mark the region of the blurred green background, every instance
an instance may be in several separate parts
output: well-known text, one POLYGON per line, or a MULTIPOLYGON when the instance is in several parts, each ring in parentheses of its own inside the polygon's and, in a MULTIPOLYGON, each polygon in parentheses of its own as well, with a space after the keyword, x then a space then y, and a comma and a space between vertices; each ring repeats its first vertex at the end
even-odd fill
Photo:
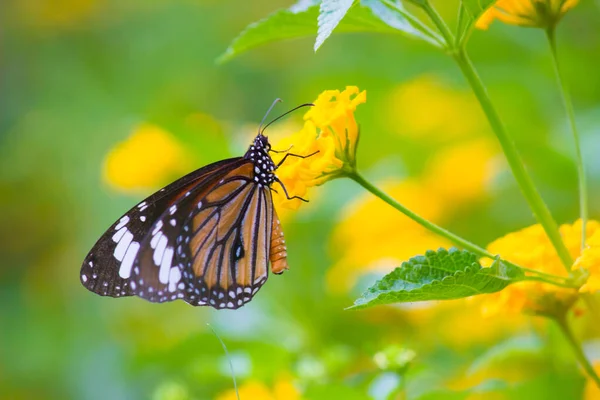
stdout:
MULTIPOLYGON (((307 399, 383 399, 398 382, 398 375, 379 369, 372 356, 392 345, 413 350, 416 355, 405 381, 409 398, 419 398, 434 389, 462 391, 490 380, 511 398, 578 398, 586 385, 556 332, 539 320, 497 316, 481 319, 472 302, 389 307, 356 312, 344 311, 368 284, 406 257, 426 250, 399 235, 397 248, 380 249, 361 240, 359 226, 351 222, 369 197, 350 181, 335 181, 315 190, 312 202, 284 219, 291 271, 273 277, 250 304, 234 312, 192 307, 182 302, 155 305, 136 298, 115 300, 90 294, 79 282, 79 267, 88 250, 113 221, 152 190, 125 193, 108 186, 102 177, 103 161, 114 146, 128 138, 140 123, 152 123, 171 133, 193 156, 193 169, 222 158, 242 154, 266 109, 277 96, 285 100, 279 111, 313 100, 323 90, 355 85, 367 91, 368 102, 356 111, 362 134, 358 157, 361 170, 373 180, 401 193, 404 186, 416 204, 435 202, 433 219, 480 245, 535 222, 505 164, 492 135, 459 71, 447 56, 421 43, 395 36, 368 34, 333 35, 315 55, 311 49, 315 37, 270 44, 218 66, 214 61, 245 26, 292 2, 288 1, 180 0, 5 0, 0 3, 0 277, 0 397, 10 399, 214 399, 233 387, 226 356, 206 323, 210 323, 227 344, 239 383, 258 382, 271 389, 281 380, 293 382, 307 399), (465 175, 474 170, 484 172, 465 185, 465 175), (198 113, 204 116, 198 123, 187 123, 198 113)), ((468 48, 531 173, 559 223, 573 222, 579 214, 573 151, 543 32, 495 23, 489 31, 476 31, 468 48)), ((600 77, 597 60, 600 53, 600 11, 597 2, 583 1, 565 19, 558 29, 559 52, 576 108, 589 173, 591 217, 600 218, 600 77)), ((375 233, 387 208, 375 201, 363 220, 372 223, 375 233)), ((437 1, 442 12, 452 20, 456 2, 437 1)), ((298 113, 273 131, 301 122, 298 113)))

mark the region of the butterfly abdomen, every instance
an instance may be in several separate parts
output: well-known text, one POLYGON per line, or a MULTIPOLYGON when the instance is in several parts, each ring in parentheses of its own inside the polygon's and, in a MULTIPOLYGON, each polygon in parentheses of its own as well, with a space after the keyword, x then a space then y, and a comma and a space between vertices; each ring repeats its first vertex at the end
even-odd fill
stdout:
POLYGON ((287 249, 285 242, 283 231, 282 232, 280 221, 274 209, 273 210, 273 218, 272 231, 270 245, 270 252, 269 259, 271 263, 271 271, 275 274, 281 274, 286 270, 290 268, 287 262, 287 249))

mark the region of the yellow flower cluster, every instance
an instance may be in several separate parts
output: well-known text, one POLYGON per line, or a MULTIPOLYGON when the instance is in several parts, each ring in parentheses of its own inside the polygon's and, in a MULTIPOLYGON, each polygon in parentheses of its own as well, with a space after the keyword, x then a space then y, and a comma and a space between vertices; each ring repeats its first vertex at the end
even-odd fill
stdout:
MULTIPOLYGON (((511 233, 495 241, 488 246, 488 250, 494 254, 499 254, 502 258, 531 269, 558 276, 565 276, 566 272, 554 248, 540 225, 534 225, 516 232, 511 233)), ((487 296, 488 300, 484 307, 485 311, 493 313, 500 312, 526 312, 535 313, 542 312, 549 301, 566 302, 574 301, 578 293, 574 290, 558 288, 553 285, 535 282, 526 282, 509 286, 501 292, 487 296)), ((594 290, 600 290, 598 275, 600 271, 598 252, 598 238, 600 234, 600 224, 596 221, 588 221, 586 228, 588 238, 586 252, 579 257, 575 267, 586 268, 592 274, 584 288, 589 291, 594 290)), ((571 255, 575 259, 580 255, 581 247, 581 220, 571 225, 561 225, 560 232, 563 240, 571 255)))
MULTIPOLYGON (((283 378, 279 378, 274 384, 272 389, 260 381, 250 381, 245 383, 239 387, 239 399, 265 400, 300 400, 300 391, 293 385, 289 379, 283 378)), ((235 390, 231 389, 217 396, 216 400, 239 400, 235 390)))
MULTIPOLYGON (((358 105, 366 102, 366 91, 360 91, 356 86, 349 86, 344 91, 334 90, 328 90, 321 93, 316 100, 313 107, 304 115, 304 127, 299 131, 273 144, 273 149, 284 150, 289 148, 291 153, 301 155, 313 155, 307 158, 288 157, 277 171, 277 175, 291 194, 304 197, 309 187, 320 185, 329 180, 342 176, 345 169, 354 167, 356 148, 359 132, 358 125, 354 117, 354 113, 358 105)), ((299 200, 287 201, 281 192, 274 197, 278 206, 289 208, 297 208, 300 204, 299 200)), ((285 155, 280 153, 279 157, 274 157, 276 162, 285 155)))
POLYGON ((480 29, 487 29, 492 22, 496 19, 508 24, 530 27, 536 27, 545 28, 554 26, 564 15, 569 10, 578 4, 578 0, 499 0, 482 15, 476 23, 476 27, 480 29))
POLYGON ((595 229, 595 233, 586 240, 586 245, 581 254, 576 260, 573 267, 575 269, 583 269, 587 271, 589 275, 587 281, 580 289, 581 292, 594 292, 600 290, 600 229, 595 229))
POLYGON ((156 125, 144 123, 134 129, 133 133, 124 141, 115 146, 107 155, 104 162, 103 174, 105 181, 111 186, 117 189, 127 191, 135 191, 139 190, 146 191, 167 183, 170 180, 190 171, 192 166, 191 158, 182 145, 168 132, 156 125))

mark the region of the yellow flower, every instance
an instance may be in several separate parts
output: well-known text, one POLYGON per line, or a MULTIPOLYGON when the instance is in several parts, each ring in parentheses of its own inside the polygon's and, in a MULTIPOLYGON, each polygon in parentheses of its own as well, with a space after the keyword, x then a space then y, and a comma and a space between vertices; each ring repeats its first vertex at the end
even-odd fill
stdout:
POLYGON ((450 147, 435 154, 427 166, 423 178, 424 184, 450 205, 457 206, 480 199, 486 193, 487 187, 498 172, 499 168, 493 157, 497 152, 494 144, 488 140, 476 140, 450 147))
MULTIPOLYGON (((300 393, 296 387, 292 384, 290 380, 284 377, 280 377, 274 384, 272 389, 263 383, 258 381, 250 381, 245 383, 239 387, 239 399, 265 400, 300 400, 300 393)), ((216 397, 216 400, 237 400, 238 398, 234 389, 230 389, 216 397)))
MULTIPOLYGON (((564 276, 565 270, 554 248, 547 237, 541 225, 535 225, 507 235, 491 243, 487 248, 491 253, 498 254, 505 259, 528 268, 555 275, 564 276)), ((487 300, 484 306, 485 311, 494 313, 499 312, 509 312, 545 313, 545 307, 560 304, 567 305, 576 300, 577 294, 575 290, 563 289, 549 284, 533 282, 525 282, 509 286, 501 292, 486 296, 487 300)), ((565 224, 560 227, 560 233, 571 256, 575 258, 580 255, 581 239, 581 222, 580 220, 571 225, 565 224)), ((587 223, 587 237, 594 240, 600 229, 600 223, 592 220, 587 223)), ((587 261, 592 260, 592 256, 581 259, 580 266, 587 269, 587 261)), ((481 260, 484 264, 490 262, 486 260, 481 260)))
MULTIPOLYGON (((346 170, 353 169, 355 165, 355 155, 359 132, 354 113, 359 104, 366 102, 366 91, 360 92, 356 86, 349 86, 344 91, 334 90, 327 90, 320 94, 312 107, 304 116, 304 125, 301 130, 273 144, 273 148, 279 150, 290 148, 291 153, 301 155, 313 155, 307 158, 288 157, 277 171, 278 178, 282 181, 290 195, 305 197, 308 188, 322 184, 329 180, 342 176, 346 170)), ((300 200, 288 201, 280 190, 275 197, 276 205, 289 208, 298 208, 300 200)), ((285 155, 280 153, 278 157, 274 157, 276 162, 285 155)))
POLYGON ((126 191, 146 190, 153 189, 189 171, 192 165, 190 157, 183 147, 165 130, 155 125, 145 123, 138 126, 128 138, 114 147, 105 158, 103 172, 105 181, 114 188, 126 191))
POLYGON ((487 29, 492 22, 496 19, 508 24, 530 27, 536 27, 545 28, 555 26, 566 12, 578 4, 578 0, 499 0, 483 14, 476 23, 476 27, 480 29, 487 29))
POLYGON ((24 23, 35 27, 52 29, 77 27, 87 22, 94 14, 97 11, 99 4, 98 0, 55 0, 51 1, 45 0, 22 0, 15 3, 17 13, 24 23))
MULTIPOLYGON (((367 194, 346 208, 344 221, 337 226, 333 236, 332 247, 336 249, 344 249, 342 256, 327 273, 327 285, 332 292, 342 293, 352 288, 360 276, 371 271, 388 272, 404 261, 417 254, 423 254, 426 250, 450 245, 447 241, 430 232, 379 199, 367 194)), ((429 196, 427 189, 415 181, 406 181, 384 186, 386 192, 407 207, 428 219, 437 222, 444 216, 444 205, 436 196, 429 196)))
MULTIPOLYGON (((593 379, 588 378, 585 387, 582 399, 587 400, 600 400, 600 389, 596 383, 593 379)), ((600 374, 600 361, 597 361, 594 365, 594 369, 596 372, 596 374, 600 374)))
POLYGON ((587 281, 580 289, 581 292, 594 292, 600 290, 600 229, 597 229, 593 235, 586 240, 586 246, 574 264, 573 269, 585 269, 589 274, 587 281))
POLYGON ((480 108, 472 94, 467 91, 457 89, 448 85, 436 76, 428 75, 422 75, 393 89, 387 102, 387 120, 390 130, 403 136, 418 140, 424 140, 440 142, 448 142, 464 137, 485 132, 488 128, 480 108))

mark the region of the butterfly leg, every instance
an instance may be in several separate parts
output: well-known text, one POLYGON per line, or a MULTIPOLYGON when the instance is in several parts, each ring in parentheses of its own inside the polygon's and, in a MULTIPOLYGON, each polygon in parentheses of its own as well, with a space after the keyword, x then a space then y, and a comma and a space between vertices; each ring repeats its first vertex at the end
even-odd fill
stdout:
POLYGON ((304 155, 299 155, 291 153, 287 153, 282 159, 276 166, 276 169, 284 163, 288 156, 296 157, 304 159, 312 156, 318 153, 319 152, 318 150, 308 155, 302 156, 304 155))
POLYGON ((290 197, 284 185, 279 178, 275 177, 276 182, 278 182, 281 186, 287 199, 290 200, 294 199, 298 199, 305 202, 309 202, 309 201, 299 196, 294 196, 290 197))
POLYGON ((293 146, 293 144, 291 145, 285 150, 281 151, 279 150, 269 149, 270 152, 279 153, 287 153, 293 146))

